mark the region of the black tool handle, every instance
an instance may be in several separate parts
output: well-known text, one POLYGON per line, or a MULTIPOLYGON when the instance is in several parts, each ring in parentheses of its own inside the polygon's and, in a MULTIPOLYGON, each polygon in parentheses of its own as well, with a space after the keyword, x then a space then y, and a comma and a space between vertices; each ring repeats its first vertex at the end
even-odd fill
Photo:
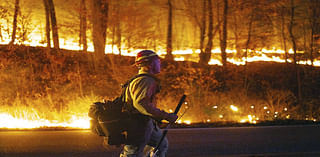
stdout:
POLYGON ((174 112, 176 114, 177 114, 181 107, 184 101, 185 101, 186 95, 183 95, 180 100, 174 112))
MULTIPOLYGON (((158 151, 159 148, 166 135, 168 131, 167 129, 165 130, 164 130, 160 140, 153 152, 154 152, 154 156, 153 154, 154 157, 158 151)), ((184 101, 185 101, 186 95, 183 95, 180 99, 180 100, 174 112, 176 114, 177 114, 181 107, 184 101)), ((168 124, 167 128, 169 128, 170 124, 168 124)))

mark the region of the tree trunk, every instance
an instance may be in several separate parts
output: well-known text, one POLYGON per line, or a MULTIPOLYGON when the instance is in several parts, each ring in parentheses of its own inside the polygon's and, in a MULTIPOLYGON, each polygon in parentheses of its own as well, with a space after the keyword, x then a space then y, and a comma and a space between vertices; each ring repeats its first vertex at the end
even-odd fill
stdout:
POLYGON ((199 28, 200 28, 200 50, 199 59, 200 57, 199 62, 201 64, 203 64, 205 56, 204 45, 205 36, 206 32, 206 14, 207 10, 206 7, 207 3, 206 5, 206 0, 203 0, 202 11, 201 24, 199 28))
POLYGON ((211 56, 211 52, 213 44, 213 36, 214 38, 213 29, 214 29, 213 26, 213 17, 212 4, 212 0, 208 0, 208 14, 209 12, 208 17, 209 21, 208 30, 208 40, 206 48, 204 54, 201 59, 203 60, 200 60, 200 63, 204 64, 208 64, 209 60, 210 62, 211 56))
POLYGON ((235 44, 237 55, 241 60, 242 56, 242 49, 240 43, 240 33, 241 35, 239 28, 242 26, 240 25, 242 24, 238 23, 242 21, 239 21, 239 17, 241 17, 241 11, 242 5, 243 5, 241 1, 235 0, 233 0, 233 2, 235 5, 235 11, 233 17, 232 15, 234 22, 234 32, 235 40, 235 44))
POLYGON ((320 2, 316 0, 310 0, 310 8, 312 9, 309 22, 310 24, 311 29, 310 36, 310 55, 311 65, 314 66, 314 58, 313 54, 315 46, 314 43, 314 36, 316 35, 317 25, 318 25, 317 22, 319 20, 320 10, 319 12, 320 2))
POLYGON ((293 47, 294 55, 294 64, 296 76, 297 91, 296 92, 298 96, 298 103, 301 104, 302 100, 302 95, 301 82, 299 66, 298 67, 296 56, 296 51, 297 51, 295 38, 293 32, 294 19, 295 11, 294 0, 291 0, 291 15, 289 28, 289 32, 293 47))
POLYGON ((0 23, 0 41, 4 40, 3 39, 2 32, 2 25, 0 23))
POLYGON ((296 43, 295 38, 293 34, 294 17, 294 8, 295 10, 294 6, 294 2, 293 1, 295 0, 291 0, 291 15, 289 27, 289 32, 293 48, 294 54, 293 58, 295 66, 297 64, 296 55, 296 43))
POLYGON ((52 33, 54 48, 58 50, 60 49, 59 42, 58 29, 56 17, 55 13, 55 9, 54 5, 53 0, 48 0, 48 4, 50 12, 51 22, 52 33))
POLYGON ((116 25, 112 25, 112 36, 111 43, 112 41, 111 45, 111 49, 113 50, 111 50, 112 52, 110 53, 114 54, 115 38, 116 36, 116 25))
MULTIPOLYGON (((239 39, 238 26, 239 28, 238 24, 238 20, 236 15, 231 16, 233 17, 234 23, 234 29, 235 43, 236 51, 238 56, 241 56, 241 49, 239 45, 239 39)), ((237 3, 236 10, 240 9, 238 7, 238 5, 237 3)))
POLYGON ((47 44, 47 48, 51 48, 51 44, 50 29, 50 16, 49 5, 47 0, 43 0, 45 9, 46 21, 46 36, 47 44))
POLYGON ((108 4, 106 0, 92 0, 93 6, 92 13, 92 17, 93 29, 92 34, 94 49, 95 66, 97 67, 97 66, 103 59, 105 54, 106 36, 108 13, 108 4))
POLYGON ((254 11, 252 11, 250 17, 248 25, 248 31, 246 44, 245 51, 245 56, 246 62, 245 60, 245 65, 247 65, 248 51, 251 39, 252 30, 252 26, 253 22, 254 11))
POLYGON ((227 42, 227 23, 228 19, 227 21, 228 7, 228 0, 224 0, 223 18, 222 29, 222 36, 220 42, 221 55, 222 63, 225 70, 227 66, 227 56, 226 52, 227 42))
POLYGON ((115 24, 113 26, 113 33, 112 48, 113 50, 114 45, 116 45, 119 52, 119 55, 121 55, 121 27, 120 29, 121 25, 121 17, 120 12, 121 2, 119 1, 118 0, 115 4, 114 9, 115 15, 114 20, 115 18, 115 24))
POLYGON ((172 22, 173 24, 172 19, 172 1, 170 0, 168 0, 168 23, 167 38, 167 53, 165 57, 166 59, 173 60, 172 49, 172 22))
POLYGON ((80 35, 79 46, 82 47, 83 52, 87 53, 87 38, 86 34, 87 28, 87 15, 86 2, 85 0, 81 0, 80 7, 80 35))
POLYGON ((287 65, 288 63, 288 54, 286 42, 287 38, 286 40, 285 29, 285 21, 284 8, 281 8, 281 33, 283 45, 283 48, 285 52, 285 61, 287 65))
POLYGON ((17 22, 17 18, 19 11, 19 0, 16 0, 15 3, 15 10, 13 20, 13 27, 12 36, 10 44, 14 44, 16 36, 17 22))
POLYGON ((311 35, 310 39, 311 37, 310 41, 311 39, 310 44, 310 54, 311 66, 314 66, 314 59, 313 55, 314 43, 314 34, 315 36, 314 31, 314 26, 310 26, 312 27, 311 30, 311 35))
POLYGON ((248 28, 248 34, 246 43, 245 52, 245 73, 244 86, 247 92, 248 84, 247 82, 248 78, 248 72, 247 68, 248 69, 247 65, 248 51, 251 39, 252 30, 253 18, 255 13, 254 12, 254 8, 251 13, 248 25, 249 25, 248 28))
MULTIPOLYGON (((303 21, 303 29, 302 27, 303 31, 303 42, 304 54, 308 53, 309 51, 307 45, 307 30, 306 21, 303 21)), ((308 58, 306 56, 305 60, 307 65, 308 58)))
POLYGON ((206 10, 207 12, 206 7, 206 0, 203 0, 202 13, 201 21, 202 25, 200 27, 201 34, 200 35, 200 50, 202 54, 204 51, 204 42, 206 31, 206 10))
POLYGON ((120 11, 120 4, 118 1, 117 12, 117 20, 116 29, 117 43, 116 41, 119 53, 120 56, 121 54, 121 45, 122 47, 121 42, 122 39, 121 34, 121 26, 120 11))

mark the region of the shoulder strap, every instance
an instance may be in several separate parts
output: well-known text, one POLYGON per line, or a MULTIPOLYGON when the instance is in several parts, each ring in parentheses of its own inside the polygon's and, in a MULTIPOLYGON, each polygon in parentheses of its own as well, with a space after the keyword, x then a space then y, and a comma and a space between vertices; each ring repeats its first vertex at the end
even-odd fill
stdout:
POLYGON ((128 80, 125 84, 121 85, 121 86, 123 89, 127 87, 131 82, 137 78, 141 77, 146 76, 150 77, 156 80, 157 81, 159 81, 159 79, 152 75, 144 73, 145 74, 139 74, 135 76, 128 80))
MULTIPOLYGON (((145 76, 150 77, 151 77, 157 81, 158 83, 159 81, 159 79, 154 76, 153 76, 149 74, 139 74, 135 76, 128 80, 125 84, 121 85, 122 89, 121 99, 123 103, 124 101, 125 103, 126 97, 126 93, 125 93, 127 88, 131 82, 137 78, 145 76)), ((127 108, 127 111, 130 107, 129 106, 131 105, 124 103, 124 108, 127 108)), ((131 106, 133 107, 132 104, 131 106)))

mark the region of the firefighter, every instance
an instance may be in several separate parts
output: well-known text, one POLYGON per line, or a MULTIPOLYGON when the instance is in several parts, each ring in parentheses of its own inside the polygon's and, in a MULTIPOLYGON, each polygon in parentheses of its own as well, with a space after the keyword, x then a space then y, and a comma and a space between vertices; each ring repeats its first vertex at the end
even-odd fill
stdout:
MULTIPOLYGON (((158 55, 154 52, 150 50, 143 50, 138 53, 136 57, 135 63, 139 70, 138 75, 143 75, 133 80, 125 91, 125 101, 127 105, 125 106, 125 110, 131 114, 130 118, 128 121, 127 141, 122 150, 120 157, 140 157, 143 155, 143 151, 146 146, 156 147, 162 135, 162 132, 158 126, 156 120, 166 120, 170 123, 174 123, 178 117, 175 113, 168 113, 156 107, 156 94, 160 92, 159 80, 154 75, 160 73, 161 65, 160 59, 158 55)), ((168 149, 168 140, 165 138, 161 143, 157 156, 161 157, 165 157, 168 149)))

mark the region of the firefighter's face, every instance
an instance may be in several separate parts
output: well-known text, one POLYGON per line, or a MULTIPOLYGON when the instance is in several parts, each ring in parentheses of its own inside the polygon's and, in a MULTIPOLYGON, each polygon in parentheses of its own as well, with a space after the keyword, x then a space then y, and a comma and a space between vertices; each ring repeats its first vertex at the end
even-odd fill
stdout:
POLYGON ((152 63, 152 70, 154 74, 156 74, 160 73, 161 69, 161 62, 159 58, 155 59, 152 63))

